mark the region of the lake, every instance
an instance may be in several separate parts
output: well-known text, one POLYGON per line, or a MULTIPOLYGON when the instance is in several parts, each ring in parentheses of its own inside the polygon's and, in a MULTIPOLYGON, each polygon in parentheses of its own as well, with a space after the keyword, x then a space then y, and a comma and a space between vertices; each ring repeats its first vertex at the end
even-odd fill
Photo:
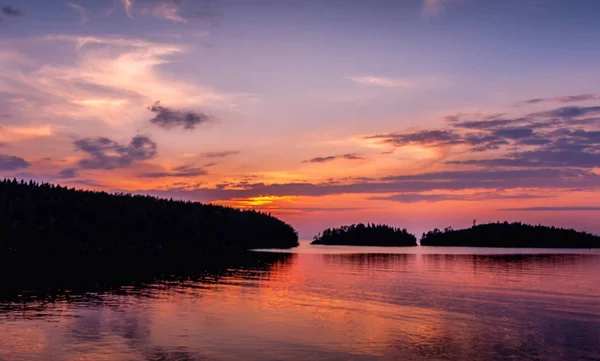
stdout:
POLYGON ((170 268, 159 262, 148 277, 111 271, 123 277, 94 279, 100 272, 72 285, 58 281, 84 271, 75 268, 60 276, 47 276, 58 283, 47 287, 39 281, 25 291, 16 291, 15 285, 36 280, 14 281, 11 274, 4 274, 0 304, 0 360, 334 360, 600 360, 600 252, 585 250, 533 250, 417 247, 397 248, 311 246, 303 242, 301 247, 290 252, 248 252, 235 260, 215 260, 183 261, 170 268))

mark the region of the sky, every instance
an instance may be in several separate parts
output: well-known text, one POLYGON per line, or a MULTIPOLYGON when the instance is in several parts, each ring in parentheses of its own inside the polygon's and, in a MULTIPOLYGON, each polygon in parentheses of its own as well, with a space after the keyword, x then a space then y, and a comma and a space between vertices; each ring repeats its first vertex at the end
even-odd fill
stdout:
POLYGON ((324 228, 359 222, 386 223, 419 234, 432 228, 461 227, 493 221, 514 221, 561 226, 600 234, 600 61, 600 2, 596 0, 400 0, 395 1, 277 0, 0 0, 0 177, 31 179, 85 189, 136 193, 266 211, 292 224, 306 240, 324 228))

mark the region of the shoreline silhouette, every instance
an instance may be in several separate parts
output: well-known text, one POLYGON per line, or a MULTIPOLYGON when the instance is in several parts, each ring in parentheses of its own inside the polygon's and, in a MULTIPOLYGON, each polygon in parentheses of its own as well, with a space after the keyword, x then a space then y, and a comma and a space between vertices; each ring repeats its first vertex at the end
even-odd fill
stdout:
POLYGON ((0 182, 0 252, 33 254, 37 253, 46 254, 184 254, 188 252, 223 250, 235 251, 259 248, 290 248, 298 245, 298 234, 291 225, 270 215, 253 210, 241 210, 223 206, 121 193, 111 194, 104 192, 80 190, 43 183, 19 181, 6 179, 0 182))
POLYGON ((442 231, 437 228, 422 235, 420 242, 421 246, 436 246, 443 247, 447 246, 460 247, 487 247, 510 248, 600 248, 600 237, 586 232, 581 232, 571 229, 559 228, 552 226, 532 225, 516 222, 512 223, 506 222, 501 222, 475 225, 466 229, 455 230, 449 227, 442 231))
MULTIPOLYGON (((72 255, 133 255, 179 255, 191 252, 234 251, 275 248, 284 249, 298 246, 298 233, 291 225, 273 216, 254 210, 243 210, 217 205, 157 198, 153 196, 80 190, 45 183, 29 182, 6 179, 0 182, 0 253, 72 255)), ((548 226, 501 222, 477 225, 475 219, 471 228, 455 230, 450 227, 443 230, 435 229, 422 234, 420 246, 532 248, 600 248, 600 237, 586 232, 548 226)), ((382 224, 358 223, 325 230, 314 237, 311 245, 326 245, 398 247, 418 247, 417 237, 406 230, 382 224)))
POLYGON ((417 241, 416 237, 405 229, 395 228, 387 225, 367 223, 367 225, 360 223, 336 228, 329 228, 316 235, 311 243, 317 245, 339 245, 362 246, 399 247, 406 247, 417 246, 417 241))
POLYGON ((558 228, 553 226, 531 225, 520 223, 499 222, 477 225, 475 220, 471 228, 455 230, 450 226, 442 230, 436 228, 423 234, 420 240, 420 244, 416 244, 416 237, 404 229, 394 228, 388 225, 362 224, 362 223, 326 229, 314 237, 311 244, 320 245, 364 246, 387 247, 425 246, 446 247, 479 247, 514 248, 600 248, 600 237, 586 232, 581 232, 571 229, 558 228))

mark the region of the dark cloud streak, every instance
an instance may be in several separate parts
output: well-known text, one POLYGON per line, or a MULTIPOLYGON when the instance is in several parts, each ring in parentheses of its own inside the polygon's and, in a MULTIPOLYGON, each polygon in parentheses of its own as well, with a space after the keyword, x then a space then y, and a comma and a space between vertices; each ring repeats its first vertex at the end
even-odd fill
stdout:
POLYGON ((520 169, 522 170, 472 171, 435 172, 412 175, 402 175, 386 177, 373 182, 358 182, 349 184, 321 183, 305 183, 301 182, 293 183, 272 184, 256 183, 233 184, 231 189, 229 184, 223 184, 216 188, 200 188, 193 190, 175 191, 156 190, 154 194, 167 197, 175 196, 204 201, 223 200, 237 198, 247 198, 261 195, 286 196, 323 196, 341 194, 413 193, 441 190, 453 191, 469 189, 482 189, 496 190, 520 188, 571 189, 596 189, 600 187, 600 176, 592 172, 570 169, 520 169))
POLYGON ((68 169, 61 170, 58 175, 60 178, 67 179, 73 178, 77 177, 78 173, 76 168, 66 168, 68 169))
POLYGON ((530 117, 543 117, 566 118, 573 118, 586 116, 593 115, 600 115, 600 106, 584 107, 568 106, 570 107, 563 107, 547 111, 545 111, 529 114, 530 117))
POLYGON ((555 103, 566 103, 586 101, 596 100, 600 100, 600 94, 580 94, 578 95, 574 95, 558 97, 544 98, 538 98, 530 99, 516 103, 517 106, 531 105, 534 104, 550 102, 555 103))
POLYGON ((473 159, 472 156, 467 160, 449 159, 446 164, 479 166, 480 167, 528 167, 537 168, 560 167, 591 168, 600 167, 600 129, 594 126, 600 126, 600 106, 580 107, 568 106, 530 114, 523 117, 511 118, 500 118, 501 114, 490 117, 482 116, 482 120, 461 120, 469 117, 465 115, 450 117, 449 129, 432 129, 401 133, 378 134, 364 138, 378 140, 383 144, 400 147, 412 144, 438 148, 456 146, 466 147, 471 152, 486 152, 494 150, 503 153, 495 158, 473 159), (581 129, 584 124, 589 129, 581 129))
POLYGON ((5 171, 11 171, 30 167, 31 163, 28 162, 22 158, 14 156, 6 155, 0 155, 0 170, 5 171))
POLYGON ((475 165, 489 167, 560 167, 593 168, 600 167, 600 153, 591 153, 583 151, 569 150, 552 151, 546 150, 538 150, 534 151, 522 152, 510 154, 510 158, 477 159, 460 161, 448 161, 447 164, 475 165))
POLYGON ((171 129, 175 127, 181 127, 186 130, 193 130, 199 125, 214 121, 215 118, 202 112, 183 111, 175 110, 163 105, 158 101, 148 108, 151 112, 156 114, 154 118, 150 119, 150 122, 165 129, 171 129))
POLYGON ((324 163, 332 161, 339 159, 354 160, 363 160, 364 158, 354 153, 348 153, 346 154, 338 155, 322 157, 318 157, 303 161, 305 163, 324 163))
POLYGON ((238 154, 241 152, 237 150, 233 150, 235 151, 225 151, 211 152, 207 152, 200 155, 204 157, 207 158, 223 158, 238 154))
POLYGON ((373 139, 380 140, 382 143, 392 145, 397 147, 412 144, 420 144, 442 146, 460 144, 462 141, 461 136, 455 132, 447 130, 422 130, 422 131, 403 133, 395 133, 381 134, 365 137, 365 139, 373 139))
POLYGON ((534 134, 533 129, 524 127, 522 128, 506 128, 494 130, 493 132, 494 136, 512 139, 530 138, 534 134))
POLYGON ((144 178, 154 178, 177 177, 192 177, 201 176, 209 173, 203 168, 199 167, 185 166, 181 166, 183 167, 178 167, 174 168, 169 172, 148 172, 139 174, 138 176, 144 178))
POLYGON ((155 157, 157 153, 157 144, 148 137, 139 135, 134 137, 128 145, 123 145, 105 137, 91 138, 81 139, 74 142, 75 148, 86 153, 88 157, 83 159, 78 162, 78 167, 86 169, 111 169, 122 168, 131 166, 134 162, 147 160, 155 157))
POLYGON ((368 198, 374 200, 381 200, 392 201, 402 203, 409 203, 428 202, 432 203, 446 201, 477 201, 493 199, 529 199, 548 198, 548 196, 544 196, 532 194, 502 194, 495 192, 481 192, 479 193, 462 195, 458 194, 433 194, 407 193, 395 194, 390 196, 380 197, 374 197, 368 198))
POLYGON ((24 16, 23 12, 11 6, 2 6, 1 10, 3 15, 10 17, 20 17, 24 16))

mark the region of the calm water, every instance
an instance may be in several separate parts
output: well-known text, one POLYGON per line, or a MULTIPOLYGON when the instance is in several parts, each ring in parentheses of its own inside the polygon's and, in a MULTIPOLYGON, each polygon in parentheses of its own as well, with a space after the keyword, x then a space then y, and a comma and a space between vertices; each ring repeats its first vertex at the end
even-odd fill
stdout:
MULTIPOLYGON (((191 264, 141 280, 133 276, 74 285, 60 285, 60 290, 16 292, 12 282, 0 301, 0 360, 438 360, 600 360, 600 253, 565 251, 561 254, 511 254, 515 250, 455 249, 398 249, 391 255, 389 249, 351 247, 321 248, 304 245, 294 254, 251 252, 239 260, 216 267, 191 264)), ((5 274, 3 284, 12 276, 5 274)))

